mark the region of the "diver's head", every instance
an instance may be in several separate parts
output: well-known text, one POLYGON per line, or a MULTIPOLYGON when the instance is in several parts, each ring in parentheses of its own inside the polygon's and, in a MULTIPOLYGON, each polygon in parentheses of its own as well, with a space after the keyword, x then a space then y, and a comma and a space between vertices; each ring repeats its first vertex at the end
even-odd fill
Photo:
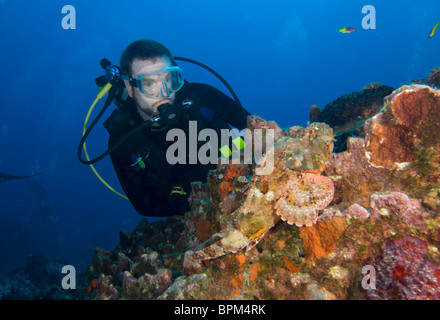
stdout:
POLYGON ((159 106, 166 104, 173 104, 175 99, 175 94, 182 86, 184 82, 182 70, 176 66, 174 59, 171 53, 166 47, 155 41, 151 40, 138 40, 129 45, 124 51, 120 59, 121 70, 124 75, 124 80, 129 96, 135 100, 140 114, 143 119, 147 120, 159 114, 158 110, 159 106))

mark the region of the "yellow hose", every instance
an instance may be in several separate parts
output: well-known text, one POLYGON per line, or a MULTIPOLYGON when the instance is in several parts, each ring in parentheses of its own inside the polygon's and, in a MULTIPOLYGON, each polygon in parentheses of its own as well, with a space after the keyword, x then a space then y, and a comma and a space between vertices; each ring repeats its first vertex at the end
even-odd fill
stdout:
MULTIPOLYGON (((105 87, 99 92, 96 98, 92 104, 86 116, 83 128, 83 137, 85 134, 86 130, 88 121, 93 110, 98 101, 111 89, 112 85, 108 82, 105 87)), ((101 177, 92 164, 89 165, 89 166, 97 177, 106 187, 119 196, 127 200, 129 199, 124 195, 120 193, 113 188, 101 177)), ((84 142, 83 148, 87 161, 90 161, 86 146, 86 143, 84 142)))

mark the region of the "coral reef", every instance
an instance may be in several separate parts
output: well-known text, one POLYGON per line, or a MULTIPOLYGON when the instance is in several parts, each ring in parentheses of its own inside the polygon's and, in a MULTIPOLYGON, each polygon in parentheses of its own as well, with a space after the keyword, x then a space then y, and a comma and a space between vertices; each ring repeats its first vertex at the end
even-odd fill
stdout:
POLYGON ((368 111, 360 122, 346 113, 347 123, 335 124, 341 130, 362 125, 365 137, 348 137, 345 152, 333 153, 333 134, 328 124, 312 123, 307 128, 295 127, 285 130, 258 117, 250 117, 248 126, 253 132, 257 129, 275 130, 275 143, 257 164, 223 164, 209 174, 207 184, 193 183, 190 199, 191 210, 182 217, 171 217, 164 221, 149 224, 144 220, 131 234, 120 233, 120 242, 112 252, 96 249, 94 259, 86 272, 85 285, 88 297, 92 299, 439 299, 440 285, 440 174, 439 103, 440 91, 425 85, 404 86, 392 92, 382 86, 372 85, 364 90, 371 93, 355 93, 352 98, 370 102, 368 111), (275 169, 267 175, 256 175, 257 170, 268 163, 273 156, 275 169), (374 287, 364 281, 366 276, 362 269, 367 266, 374 270, 374 287))

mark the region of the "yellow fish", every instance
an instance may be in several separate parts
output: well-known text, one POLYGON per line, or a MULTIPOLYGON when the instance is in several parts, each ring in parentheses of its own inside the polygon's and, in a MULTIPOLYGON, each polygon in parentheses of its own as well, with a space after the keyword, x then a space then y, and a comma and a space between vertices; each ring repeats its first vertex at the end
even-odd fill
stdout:
POLYGON ((430 33, 429 36, 429 38, 432 38, 437 29, 440 24, 440 22, 438 22, 433 28, 430 33))
POLYGON ((349 27, 345 27, 343 28, 338 30, 339 32, 344 33, 351 33, 355 31, 357 29, 349 27))

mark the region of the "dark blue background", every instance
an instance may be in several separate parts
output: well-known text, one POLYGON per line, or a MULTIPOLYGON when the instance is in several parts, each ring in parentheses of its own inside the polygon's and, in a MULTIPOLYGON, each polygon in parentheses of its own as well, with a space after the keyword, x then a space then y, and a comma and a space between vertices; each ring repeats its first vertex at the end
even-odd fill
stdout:
MULTIPOLYGON (((132 231, 141 218, 128 202, 108 191, 85 165, 80 164, 75 155, 86 113, 98 92, 93 79, 103 73, 98 63, 105 56, 117 64, 122 50, 131 42, 140 38, 152 38, 168 46, 175 55, 196 59, 209 65, 227 79, 249 111, 269 120, 276 120, 281 126, 306 125, 311 104, 323 106, 342 95, 362 89, 367 83, 378 82, 397 87, 412 79, 426 77, 432 68, 439 66, 440 33, 428 40, 429 31, 440 19, 439 0, 339 1, 230 0, 216 1, 185 0, 153 1, 138 0, 124 1, 103 0, 85 1, 22 1, 4 0, 0 5, 0 33, 1 37, 0 64, 0 171, 23 175, 39 170, 43 173, 37 179, 46 185, 51 199, 56 203, 57 222, 51 222, 37 213, 38 201, 27 180, 6 182, 0 185, 0 280, 9 271, 23 264, 26 254, 37 253, 53 258, 63 259, 83 270, 92 257, 94 247, 112 249, 117 242, 119 230, 132 231), (375 5, 377 16, 377 30, 363 30, 361 26, 363 5, 375 5), (63 5, 73 5, 76 9, 76 30, 64 30, 61 25, 63 5), (341 34, 337 30, 347 26, 358 29, 352 34, 341 34)), ((106 150, 107 132, 99 125, 88 141, 88 149, 92 157, 106 150)), ((187 80, 211 83, 225 90, 211 74, 182 62, 187 80)), ((105 159, 96 166, 102 176, 116 189, 121 190, 109 160, 105 159)))

